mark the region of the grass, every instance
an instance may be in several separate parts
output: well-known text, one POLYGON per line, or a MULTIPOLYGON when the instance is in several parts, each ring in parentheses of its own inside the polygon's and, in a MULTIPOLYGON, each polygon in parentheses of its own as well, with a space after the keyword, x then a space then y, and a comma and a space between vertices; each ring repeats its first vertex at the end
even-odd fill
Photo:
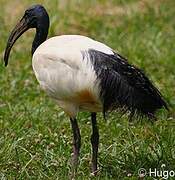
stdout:
MULTIPOLYGON (((43 4, 50 14, 51 22, 49 37, 62 34, 82 34, 103 42, 107 44, 124 56, 128 58, 130 63, 134 64, 143 69, 155 84, 162 92, 170 106, 170 113, 162 110, 157 113, 158 121, 152 123, 147 119, 143 119, 139 121, 128 122, 127 116, 120 117, 120 113, 111 113, 105 123, 100 113, 98 116, 100 135, 99 166, 101 171, 97 177, 91 177, 89 166, 91 154, 90 137, 91 130, 90 117, 88 113, 79 113, 78 118, 82 136, 82 147, 79 167, 76 179, 138 179, 138 169, 145 168, 148 172, 149 168, 161 170, 161 165, 166 164, 165 170, 175 170, 175 112, 175 45, 174 41, 175 33, 174 8, 175 4, 174 0, 140 0, 127 0, 78 1, 74 0, 70 1, 40 1, 39 2, 43 4)), ((41 91, 32 71, 30 50, 34 32, 31 31, 24 34, 15 45, 11 54, 10 61, 8 68, 4 68, 3 62, 0 66, 0 174, 0 179, 68 179, 70 168, 71 142, 72 134, 68 117, 41 91)), ((23 13, 24 9, 36 2, 35 1, 23 0, 22 2, 17 0, 9 1, 1 0, 0 25, 0 52, 2 58, 6 42, 10 32, 23 13)), ((154 179, 148 176, 144 179, 154 179)))

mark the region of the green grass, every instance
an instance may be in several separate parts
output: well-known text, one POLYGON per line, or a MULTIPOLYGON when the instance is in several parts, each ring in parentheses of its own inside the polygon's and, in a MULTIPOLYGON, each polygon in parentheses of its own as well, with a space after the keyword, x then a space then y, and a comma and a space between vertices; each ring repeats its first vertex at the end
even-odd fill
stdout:
MULTIPOLYGON (((105 43, 129 59, 129 62, 136 65, 144 70, 154 83, 161 91, 167 100, 170 106, 170 113, 162 110, 157 113, 158 121, 153 123, 146 119, 139 121, 128 122, 127 116, 121 117, 121 114, 115 113, 110 114, 107 121, 104 121, 101 114, 98 115, 98 119, 100 134, 99 163, 100 172, 97 177, 91 177, 89 165, 91 156, 90 136, 91 130, 90 117, 88 113, 79 113, 78 118, 82 136, 82 146, 80 159, 80 163, 76 179, 130 179, 134 180, 138 179, 138 172, 139 168, 152 169, 156 168, 160 170, 162 163, 166 165, 165 169, 175 171, 175 71, 175 45, 174 41, 175 33, 175 22, 174 18, 175 10, 175 0, 169 0, 165 1, 161 0, 144 0, 140 1, 136 0, 111 0, 85 1, 79 0, 66 1, 60 0, 61 1, 40 1, 37 2, 44 4, 50 15, 51 23, 49 37, 62 34, 80 34, 88 36, 105 43)), ((34 32, 31 31, 24 34, 16 43, 11 54, 8 68, 4 68, 3 62, 0 66, 0 179, 68 179, 68 175, 70 171, 71 139, 72 135, 69 120, 67 116, 40 89, 32 71, 30 50, 34 32)), ((36 1, 25 0, 21 1, 16 0, 10 1, 1 0, 0 23, 0 51, 2 59, 8 36, 15 24, 21 17, 25 8, 26 8, 36 1)), ((154 179, 148 177, 144 179, 154 179)))

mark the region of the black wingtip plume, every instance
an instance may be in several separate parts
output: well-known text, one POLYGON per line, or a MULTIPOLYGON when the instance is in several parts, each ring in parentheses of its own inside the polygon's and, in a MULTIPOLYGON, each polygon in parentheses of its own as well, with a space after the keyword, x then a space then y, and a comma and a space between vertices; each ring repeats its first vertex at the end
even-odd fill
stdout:
POLYGON ((144 115, 150 118, 154 117, 154 113, 159 109, 164 108, 168 109, 167 103, 166 103, 158 89, 154 86, 141 70, 132 65, 128 64, 127 60, 118 54, 114 53, 113 55, 106 54, 95 50, 89 50, 88 53, 90 58, 94 65, 94 68, 96 72, 98 77, 101 81, 101 97, 103 101, 103 113, 105 118, 105 113, 109 110, 118 108, 119 109, 125 109, 129 111, 131 116, 136 115, 134 114, 140 115, 144 115))

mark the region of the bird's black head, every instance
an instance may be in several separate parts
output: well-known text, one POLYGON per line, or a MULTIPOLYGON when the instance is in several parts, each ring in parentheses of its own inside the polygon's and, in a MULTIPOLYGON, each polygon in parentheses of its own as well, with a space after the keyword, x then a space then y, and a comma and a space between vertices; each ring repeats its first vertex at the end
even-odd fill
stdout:
POLYGON ((43 6, 41 5, 35 5, 31 7, 26 10, 24 15, 22 19, 24 18, 26 23, 27 23, 28 28, 37 28, 39 25, 39 27, 43 24, 47 26, 49 25, 49 18, 47 12, 43 6))
POLYGON ((45 8, 41 5, 34 5, 26 10, 22 18, 12 31, 9 37, 6 48, 4 56, 5 67, 6 65, 7 67, 10 51, 17 39, 26 31, 31 28, 35 28, 37 29, 37 33, 34 40, 32 48, 32 54, 36 48, 43 42, 46 40, 48 32, 49 26, 49 17, 47 12, 45 8))

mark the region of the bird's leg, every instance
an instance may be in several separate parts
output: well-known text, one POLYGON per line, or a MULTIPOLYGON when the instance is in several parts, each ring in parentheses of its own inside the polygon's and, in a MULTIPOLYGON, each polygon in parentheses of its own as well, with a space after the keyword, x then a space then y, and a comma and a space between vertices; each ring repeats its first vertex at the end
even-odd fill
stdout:
POLYGON ((81 137, 80 132, 76 118, 70 118, 72 128, 73 134, 73 149, 72 164, 73 168, 76 169, 77 167, 79 154, 80 150, 81 142, 81 137))
POLYGON ((91 164, 92 162, 91 166, 92 170, 92 174, 95 175, 97 174, 97 162, 98 152, 99 136, 98 128, 96 118, 96 113, 91 113, 92 129, 91 141, 92 147, 92 159, 91 164))

